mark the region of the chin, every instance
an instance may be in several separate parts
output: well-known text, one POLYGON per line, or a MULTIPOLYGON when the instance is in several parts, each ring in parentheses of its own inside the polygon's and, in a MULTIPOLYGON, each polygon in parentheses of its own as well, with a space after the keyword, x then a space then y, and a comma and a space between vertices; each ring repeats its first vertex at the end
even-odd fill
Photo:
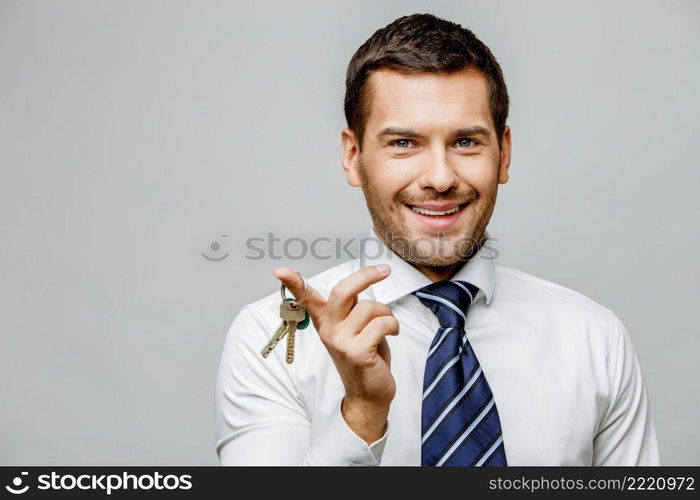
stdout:
POLYGON ((404 260, 412 264, 433 267, 444 267, 453 265, 464 259, 463 255, 460 252, 459 243, 464 241, 458 237, 454 238, 448 235, 429 235, 411 232, 389 241, 389 247, 404 260), (445 247, 444 238, 450 238, 456 240, 445 247))

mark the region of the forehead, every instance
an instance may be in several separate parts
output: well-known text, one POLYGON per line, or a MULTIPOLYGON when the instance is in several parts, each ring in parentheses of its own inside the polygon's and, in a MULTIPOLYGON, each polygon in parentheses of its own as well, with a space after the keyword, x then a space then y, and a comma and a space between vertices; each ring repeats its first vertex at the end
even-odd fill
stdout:
POLYGON ((382 68, 371 73, 368 79, 369 93, 370 97, 369 104, 370 111, 366 126, 366 131, 377 130, 386 126, 410 126, 414 128, 428 128, 443 127, 447 129, 478 125, 489 128, 493 126, 490 114, 487 82, 482 73, 470 69, 448 74, 428 73, 405 74, 392 70, 382 68))

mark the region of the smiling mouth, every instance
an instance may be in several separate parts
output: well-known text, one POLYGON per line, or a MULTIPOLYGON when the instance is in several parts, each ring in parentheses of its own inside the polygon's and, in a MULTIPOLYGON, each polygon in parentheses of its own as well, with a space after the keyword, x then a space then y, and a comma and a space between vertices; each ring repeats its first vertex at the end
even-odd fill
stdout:
POLYGON ((468 202, 458 205, 454 205, 450 207, 446 207, 440 210, 433 208, 424 207, 416 206, 408 204, 407 205, 411 210, 420 215, 433 217, 437 219, 455 214, 462 211, 468 204, 468 202))

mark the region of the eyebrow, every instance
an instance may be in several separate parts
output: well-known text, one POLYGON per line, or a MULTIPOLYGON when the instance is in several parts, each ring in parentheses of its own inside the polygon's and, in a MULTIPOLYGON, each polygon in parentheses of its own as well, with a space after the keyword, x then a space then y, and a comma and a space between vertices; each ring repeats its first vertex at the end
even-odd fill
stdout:
MULTIPOLYGON (((399 136, 420 139, 424 139, 425 136, 409 128, 393 127, 388 127, 383 129, 377 134, 377 138, 381 140, 386 137, 395 136, 399 136)), ((478 126, 464 128, 453 130, 451 133, 451 137, 456 137, 480 135, 487 137, 491 134, 489 128, 478 126)))

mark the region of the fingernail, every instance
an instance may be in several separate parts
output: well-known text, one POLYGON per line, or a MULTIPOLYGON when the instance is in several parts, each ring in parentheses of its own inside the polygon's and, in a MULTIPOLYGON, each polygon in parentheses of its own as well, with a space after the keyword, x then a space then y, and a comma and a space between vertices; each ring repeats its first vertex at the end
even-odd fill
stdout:
POLYGON ((386 264, 381 264, 376 266, 377 271, 381 274, 388 274, 390 271, 390 266, 386 264))

